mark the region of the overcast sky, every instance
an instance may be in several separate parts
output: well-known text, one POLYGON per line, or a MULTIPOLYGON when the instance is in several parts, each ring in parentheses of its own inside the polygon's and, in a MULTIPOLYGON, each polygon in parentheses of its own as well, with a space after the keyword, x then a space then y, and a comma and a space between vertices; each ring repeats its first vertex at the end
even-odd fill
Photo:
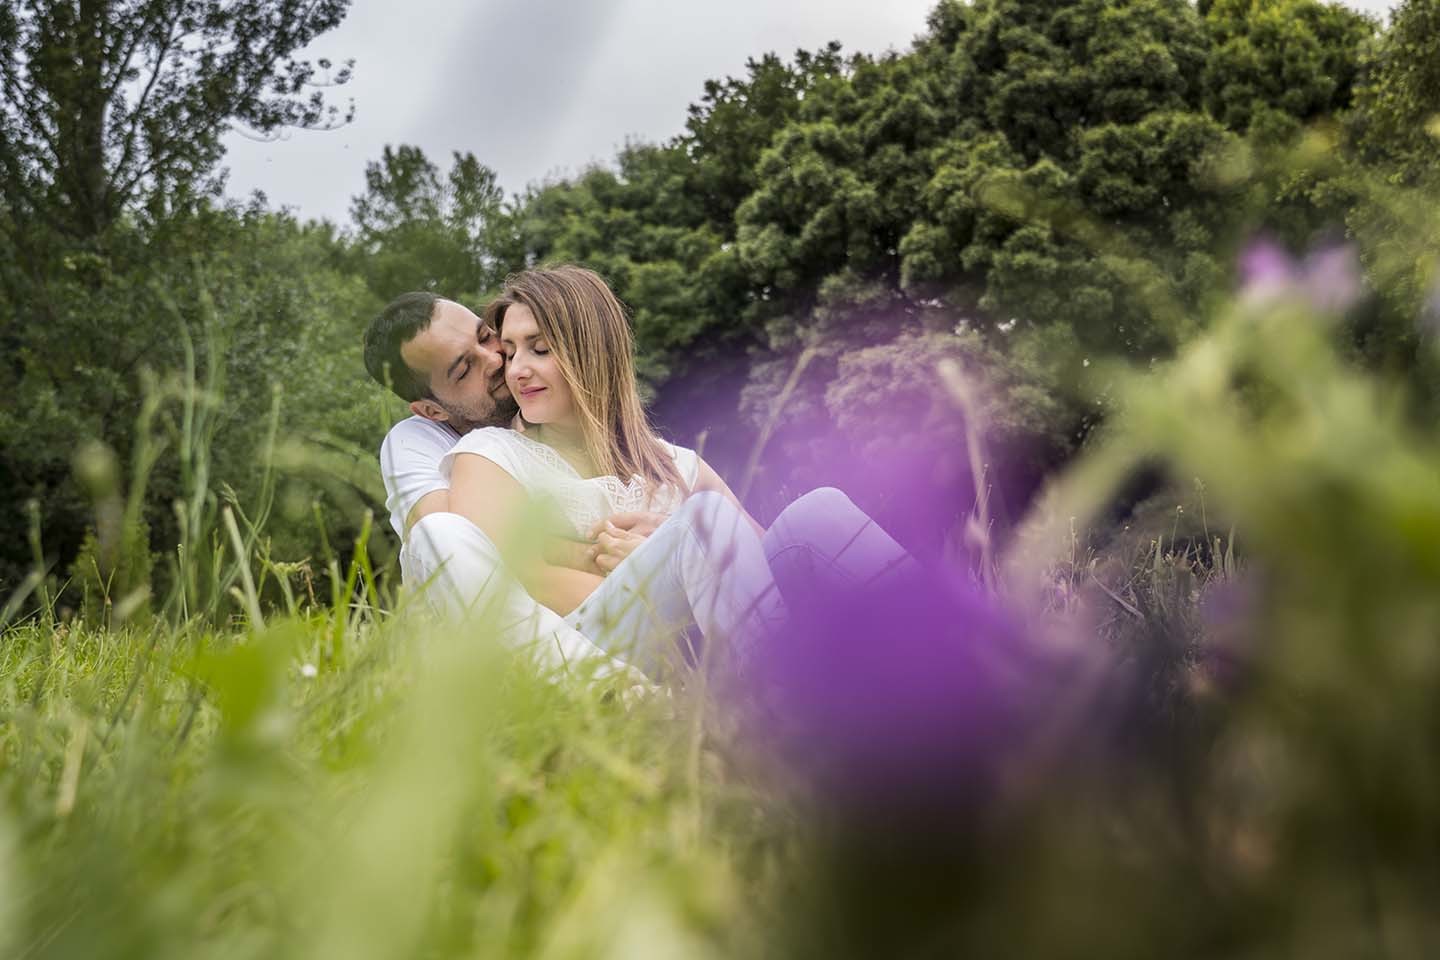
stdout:
MULTIPOLYGON (((400 0, 355 0, 345 22, 311 46, 310 56, 355 60, 354 79, 332 93, 337 104, 355 99, 355 120, 346 127, 330 132, 292 131, 276 142, 257 142, 237 132, 227 139, 230 195, 241 197, 262 190, 272 207, 287 206, 303 217, 347 222, 350 198, 362 190, 365 163, 378 158, 385 144, 414 143, 445 170, 452 151, 470 151, 494 170, 509 193, 548 177, 573 173, 593 162, 608 162, 627 139, 662 141, 682 131, 688 104, 699 100, 705 79, 743 74, 746 59, 772 50, 787 58, 797 49, 814 49, 835 38, 849 51, 904 50, 922 29, 934 0, 400 0)), ((1357 0, 1351 5, 1382 14, 1394 4, 1390 0, 1357 0)))

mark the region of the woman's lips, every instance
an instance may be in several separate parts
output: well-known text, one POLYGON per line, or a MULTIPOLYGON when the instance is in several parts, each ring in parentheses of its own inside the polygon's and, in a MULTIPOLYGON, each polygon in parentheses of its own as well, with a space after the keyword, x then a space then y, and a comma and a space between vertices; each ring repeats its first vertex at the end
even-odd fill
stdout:
POLYGON ((518 396, 522 398, 531 398, 548 388, 542 387, 532 387, 530 388, 523 388, 518 391, 518 396))

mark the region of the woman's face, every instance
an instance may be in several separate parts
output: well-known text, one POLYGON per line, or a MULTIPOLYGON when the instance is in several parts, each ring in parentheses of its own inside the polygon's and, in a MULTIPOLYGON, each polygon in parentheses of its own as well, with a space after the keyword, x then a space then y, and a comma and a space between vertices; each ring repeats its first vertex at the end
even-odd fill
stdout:
POLYGON ((561 374, 548 345, 541 335, 533 314, 525 305, 515 304, 505 310, 501 330, 501 342, 505 358, 505 380, 524 418, 529 423, 572 427, 578 423, 574 408, 572 391, 561 374))

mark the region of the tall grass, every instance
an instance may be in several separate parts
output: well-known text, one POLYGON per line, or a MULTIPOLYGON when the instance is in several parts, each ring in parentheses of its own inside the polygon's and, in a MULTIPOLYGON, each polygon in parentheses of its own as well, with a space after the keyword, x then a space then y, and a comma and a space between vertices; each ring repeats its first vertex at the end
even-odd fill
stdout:
POLYGON ((322 569, 271 553, 278 464, 296 467, 297 447, 280 450, 278 393, 258 445, 261 479, 245 497, 212 475, 211 450, 224 397, 221 328, 207 302, 202 343, 183 333, 187 366, 175 376, 148 378, 127 482, 109 451, 90 447, 77 460, 100 517, 84 584, 65 583, 43 565, 35 516, 36 570, 5 606, 0 658, 0 955, 22 957, 337 957, 579 955, 728 956, 755 951, 742 874, 752 869, 755 797, 725 778, 694 736, 702 728, 691 704, 667 696, 639 702, 584 674, 557 678, 501 644, 487 623, 442 627, 415 612, 371 564, 369 512, 353 544, 325 544, 322 569), (162 455, 178 459, 182 492, 174 505, 178 543, 164 558, 167 587, 149 614, 149 582, 116 593, 150 472, 162 455), (61 617, 60 606, 78 588, 97 592, 96 613, 61 617))

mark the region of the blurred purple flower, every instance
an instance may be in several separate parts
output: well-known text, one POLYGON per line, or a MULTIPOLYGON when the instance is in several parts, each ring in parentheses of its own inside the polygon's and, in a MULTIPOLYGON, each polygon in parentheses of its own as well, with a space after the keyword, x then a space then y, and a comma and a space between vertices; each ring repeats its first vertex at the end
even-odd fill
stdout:
POLYGON ((845 812, 951 816, 968 803, 983 800, 995 785, 999 764, 1019 747, 1026 721, 1046 698, 1037 696, 1023 662, 1028 648, 1019 620, 978 586, 946 584, 917 568, 898 585, 893 578, 885 591, 811 596, 807 604, 791 604, 793 620, 787 633, 758 652, 750 678, 763 706, 750 713, 755 741, 775 746, 780 760, 832 809, 845 812))
POLYGON ((1210 582, 1199 597, 1198 608, 1203 635, 1202 661, 1206 679, 1221 693, 1236 693, 1248 678, 1255 654, 1257 623, 1261 610, 1261 595, 1256 574, 1251 574, 1210 582))
POLYGON ((1239 266, 1243 299, 1263 301, 1278 297, 1299 297, 1317 310, 1332 314, 1342 313, 1357 302, 1363 291, 1363 279, 1357 254, 1350 244, 1334 244, 1318 247, 1299 260, 1271 239, 1261 238, 1251 243, 1240 255, 1239 266))

